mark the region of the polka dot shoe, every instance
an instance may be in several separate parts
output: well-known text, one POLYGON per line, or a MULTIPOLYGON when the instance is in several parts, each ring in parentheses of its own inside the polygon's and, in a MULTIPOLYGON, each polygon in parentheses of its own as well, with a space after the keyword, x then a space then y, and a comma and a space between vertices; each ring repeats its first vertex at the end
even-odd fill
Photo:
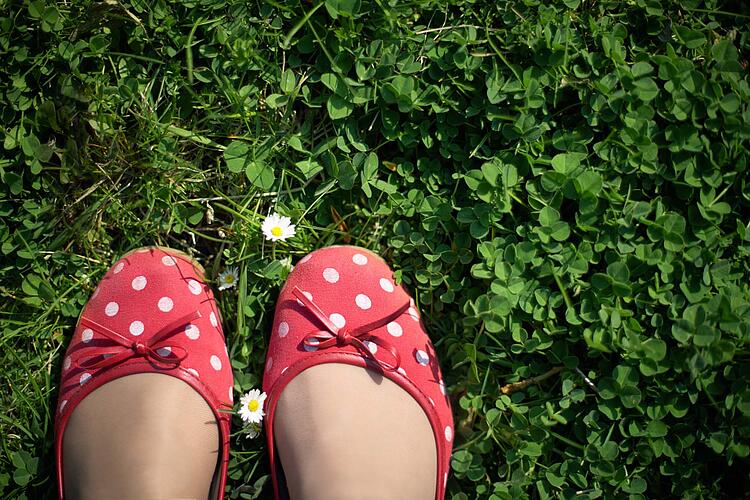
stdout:
POLYGON ((150 247, 136 250, 122 257, 107 273, 84 308, 63 361, 60 391, 55 423, 55 449, 60 499, 63 495, 62 443, 66 425, 79 402, 100 386, 118 378, 137 373, 161 373, 175 377, 190 385, 203 397, 213 411, 218 422, 221 446, 218 485, 219 498, 223 497, 229 449, 230 414, 224 411, 232 407, 233 377, 220 324, 220 317, 210 288, 205 282, 202 268, 182 253, 167 249, 150 247))
POLYGON ((281 393, 289 382, 306 368, 323 363, 342 363, 371 368, 382 373, 409 393, 423 409, 432 427, 437 449, 436 498, 443 499, 448 475, 454 430, 450 404, 433 346, 423 327, 413 301, 403 288, 395 283, 391 269, 380 257, 364 249, 351 246, 334 246, 318 250, 302 258, 289 277, 279 296, 266 362, 263 387, 268 396, 266 402, 266 430, 275 496, 280 499, 273 430, 274 412, 281 393))

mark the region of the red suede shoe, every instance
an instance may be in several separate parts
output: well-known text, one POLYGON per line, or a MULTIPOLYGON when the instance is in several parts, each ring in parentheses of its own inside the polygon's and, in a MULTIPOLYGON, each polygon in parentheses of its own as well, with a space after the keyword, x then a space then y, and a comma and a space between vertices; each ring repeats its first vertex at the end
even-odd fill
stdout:
POLYGON ((218 499, 223 498, 229 450, 230 414, 224 410, 232 409, 233 391, 233 376, 220 323, 220 317, 210 288, 205 282, 202 268, 187 256, 171 249, 150 247, 136 250, 122 257, 107 273, 84 308, 64 359, 55 426, 55 453, 57 465, 59 499, 64 495, 62 453, 63 438, 67 422, 79 403, 94 390, 106 383, 124 376, 139 373, 161 373, 175 377, 187 383, 203 397, 213 411, 218 423, 221 447, 218 483, 218 499))
POLYGON ((263 388, 266 393, 266 431, 275 497, 280 499, 279 476, 277 469, 273 428, 275 408, 283 390, 289 382, 306 368, 323 363, 342 363, 374 369, 399 385, 413 397, 423 409, 433 430, 437 452, 436 499, 444 498, 454 433, 451 408, 434 349, 423 327, 413 301, 404 289, 395 283, 391 269, 381 258, 368 250, 351 246, 335 246, 321 249, 302 258, 290 275, 279 297, 266 361, 263 388))

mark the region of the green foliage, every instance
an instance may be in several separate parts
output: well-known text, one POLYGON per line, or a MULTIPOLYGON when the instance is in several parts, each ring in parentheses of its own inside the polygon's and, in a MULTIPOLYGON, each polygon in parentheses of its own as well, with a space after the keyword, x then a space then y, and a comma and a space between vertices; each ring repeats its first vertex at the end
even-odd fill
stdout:
MULTIPOLYGON (((61 356, 83 304, 114 257, 135 246, 160 242, 195 254, 214 278, 224 266, 240 266, 240 287, 219 295, 238 392, 258 385, 275 296, 288 271, 288 261, 326 244, 350 242, 381 252, 416 296, 442 361, 458 426, 448 498, 730 497, 743 495, 750 463, 750 246, 748 162, 750 99, 748 15, 738 3, 570 0, 507 2, 371 2, 356 0, 253 2, 230 0, 191 1, 59 2, 0 2, 2 152, 0 162, 0 355, 2 359, 0 493, 9 498, 53 496, 52 426, 61 356), (261 239, 261 218, 275 209, 298 223, 298 237, 273 247, 261 239), (536 377, 557 366, 563 370, 539 383, 505 395, 500 387, 536 377)), ((268 497, 271 491, 262 440, 232 439, 229 498, 268 497)))

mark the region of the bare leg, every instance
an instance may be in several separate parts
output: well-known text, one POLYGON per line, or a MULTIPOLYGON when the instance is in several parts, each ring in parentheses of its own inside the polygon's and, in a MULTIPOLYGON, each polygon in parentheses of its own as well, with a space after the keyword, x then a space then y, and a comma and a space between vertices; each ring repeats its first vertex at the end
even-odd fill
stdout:
POLYGON ((80 403, 71 416, 63 438, 63 456, 65 496, 72 499, 162 499, 167 498, 208 499, 219 456, 219 433, 218 424, 209 406, 201 396, 187 384, 171 376, 152 373, 143 373, 124 377, 110 382, 92 392, 80 403))
POLYGON ((437 458, 435 439, 426 415, 417 402, 398 385, 370 370, 344 364, 324 364, 309 368, 293 379, 284 390, 279 400, 274 421, 277 446, 292 500, 378 499, 431 500, 435 497, 437 458))

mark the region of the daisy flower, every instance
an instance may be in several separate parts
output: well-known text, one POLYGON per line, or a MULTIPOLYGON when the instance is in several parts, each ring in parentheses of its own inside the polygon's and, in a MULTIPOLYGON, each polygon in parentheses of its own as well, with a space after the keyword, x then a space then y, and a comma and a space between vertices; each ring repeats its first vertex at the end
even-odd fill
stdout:
POLYGON ((241 397, 240 402, 239 416, 241 417, 244 422, 252 424, 259 424, 265 415, 263 409, 264 402, 266 398, 266 394, 257 389, 251 390, 241 397))
POLYGON ((244 427, 244 430, 243 434, 246 439, 252 439, 256 438, 260 434, 261 426, 260 424, 249 424, 244 427))
POLYGON ((295 225, 291 224, 291 219, 288 217, 283 217, 274 212, 274 213, 266 217, 262 225, 261 229, 267 240, 273 241, 284 240, 295 235, 296 232, 295 225))
POLYGON ((237 267, 231 267, 224 270, 219 276, 219 291, 234 287, 237 283, 239 278, 238 271, 237 267))

